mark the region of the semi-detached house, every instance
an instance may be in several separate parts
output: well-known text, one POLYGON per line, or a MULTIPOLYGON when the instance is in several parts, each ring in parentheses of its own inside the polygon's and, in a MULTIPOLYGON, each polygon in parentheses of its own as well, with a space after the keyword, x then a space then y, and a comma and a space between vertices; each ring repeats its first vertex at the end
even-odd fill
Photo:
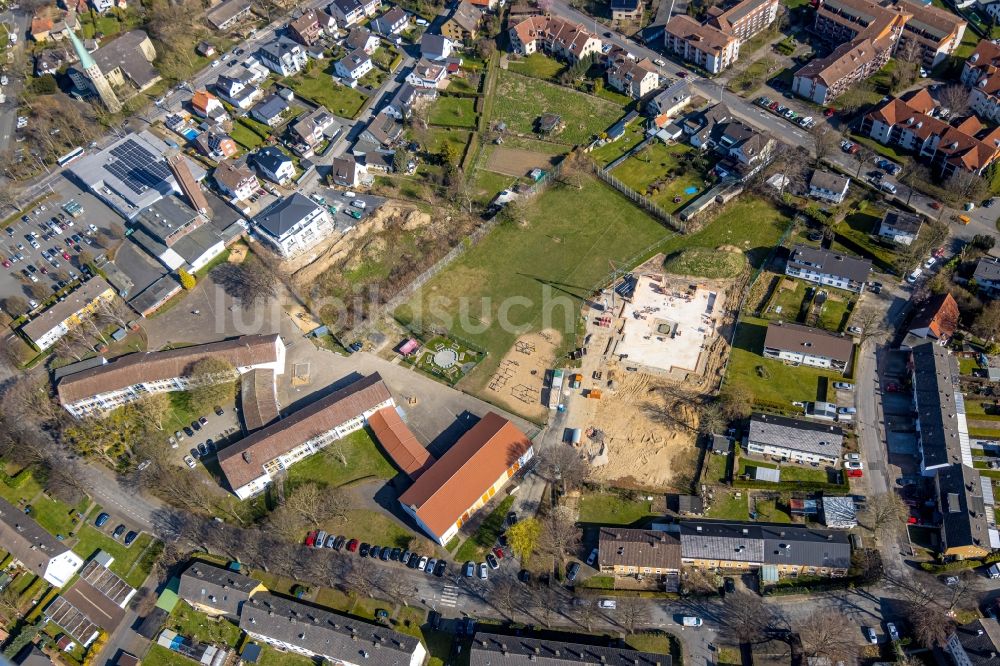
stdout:
POLYGON ((763 356, 796 365, 803 365, 846 372, 850 362, 853 350, 853 339, 803 325, 779 322, 772 322, 768 326, 764 341, 763 356))
POLYGON ((867 282, 871 271, 871 261, 842 254, 819 248, 814 248, 802 245, 794 245, 786 263, 786 275, 822 285, 843 289, 860 294, 867 282))
POLYGON ((413 518, 420 528, 439 544, 444 545, 457 533, 459 528, 490 500, 534 455, 532 442, 513 423, 496 413, 489 412, 467 432, 439 459, 419 476, 416 480, 398 499, 403 510, 413 518))
POLYGON ((1000 293, 1000 259, 993 256, 985 256, 978 259, 973 276, 978 294, 990 297, 994 297, 1000 293))
POLYGON ((634 529, 615 527, 602 527, 599 532, 598 567, 601 572, 622 576, 632 576, 637 575, 666 577, 679 575, 681 568, 681 549, 678 534, 661 530, 634 529))
POLYGON ((257 431, 234 444, 220 450, 218 456, 220 467, 233 493, 242 500, 263 492, 277 473, 320 451, 334 441, 364 427, 369 417, 380 409, 393 406, 396 402, 378 372, 356 381, 257 431))
MULTIPOLYGON (((279 335, 251 335, 228 340, 164 351, 128 354, 105 364, 68 375, 59 380, 56 389, 60 403, 73 417, 99 416, 124 405, 136 402, 147 394, 189 390, 195 381, 191 374, 193 366, 200 360, 210 357, 228 361, 239 375, 255 369, 270 369, 280 375, 284 369, 285 347, 279 335)), ((220 381, 232 381, 235 377, 226 376, 216 378, 220 381)), ((199 378, 199 382, 213 379, 199 378)))
POLYGON ((83 565, 83 560, 69 549, 65 543, 58 540, 43 528, 22 509, 15 507, 4 499, 0 497, 0 542, 4 550, 8 551, 15 561, 19 562, 34 575, 39 576, 55 587, 62 587, 68 583, 83 565))
POLYGON ((234 620, 239 618, 242 604, 255 594, 266 591, 265 586, 258 580, 232 570, 202 561, 196 561, 191 563, 179 577, 178 596, 198 611, 213 617, 226 617, 234 620))

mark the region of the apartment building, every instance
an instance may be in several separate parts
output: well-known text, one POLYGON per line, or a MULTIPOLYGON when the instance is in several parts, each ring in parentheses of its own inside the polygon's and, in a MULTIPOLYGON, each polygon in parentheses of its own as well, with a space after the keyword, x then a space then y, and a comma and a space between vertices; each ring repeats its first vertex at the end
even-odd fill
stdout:
MULTIPOLYGON (((140 352, 119 357, 109 362, 62 377, 58 382, 56 390, 60 403, 73 417, 100 416, 123 405, 137 401, 147 394, 189 390, 195 383, 190 373, 193 366, 205 357, 225 360, 233 366, 238 375, 258 368, 269 369, 280 375, 284 369, 285 347, 279 335, 250 335, 223 341, 157 352, 140 352)), ((235 375, 216 378, 220 381, 235 381, 235 375)), ((212 381, 213 378, 203 378, 199 381, 212 381)))
POLYGON ((289 197, 280 199, 253 218, 252 223, 255 237, 265 242, 283 257, 289 257, 299 255, 313 248, 335 231, 335 225, 327 209, 297 191, 289 197))
POLYGON ((85 563, 62 541, 58 540, 21 509, 0 498, 0 541, 15 561, 19 562, 34 575, 42 577, 48 583, 58 588, 67 584, 85 563))
POLYGON ((278 37, 260 46, 257 55, 263 65, 276 74, 283 77, 292 76, 303 70, 308 60, 308 56, 304 47, 300 44, 286 37, 278 37))
POLYGON ((827 57, 815 58, 797 72, 793 80, 793 92, 818 104, 827 104, 856 83, 871 76, 887 63, 898 43, 909 14, 899 7, 884 7, 869 0, 820 0, 817 5, 813 31, 836 47, 827 57))
POLYGON ((995 123, 1000 122, 1000 46, 986 39, 980 41, 975 50, 965 62, 961 76, 961 82, 971 89, 969 101, 969 107, 978 115, 995 123))
POLYGON ((856 293, 861 293, 867 283, 871 270, 871 261, 841 254, 820 248, 814 248, 802 245, 794 245, 786 263, 785 275, 815 283, 847 290, 856 293))
POLYGON ((621 576, 633 576, 637 575, 665 577, 679 575, 681 568, 681 549, 679 537, 676 533, 658 530, 633 529, 618 527, 601 527, 599 534, 599 550, 597 566, 601 572, 621 576))
POLYGON ((562 641, 529 637, 522 635, 514 636, 477 632, 469 649, 469 661, 471 666, 672 666, 672 659, 670 655, 643 652, 625 648, 573 643, 562 641))
POLYGON ((242 500, 262 492, 276 474, 326 447, 332 442, 364 427, 369 416, 381 409, 396 404, 378 372, 366 377, 358 380, 255 432, 234 444, 224 448, 218 452, 219 465, 234 494, 242 500))
POLYGON ((427 660, 427 652, 420 640, 412 636, 400 633, 380 624, 371 624, 349 616, 336 614, 318 607, 266 593, 253 596, 241 606, 239 626, 249 637, 281 650, 343 666, 421 666, 427 660))
POLYGON ((977 116, 955 118, 952 124, 931 115, 937 105, 926 89, 920 89, 886 101, 879 107, 864 116, 859 131, 885 145, 898 146, 915 154, 928 163, 932 170, 946 178, 959 169, 981 174, 1000 157, 1000 128, 986 129, 977 116))
POLYGON ((850 362, 853 351, 853 342, 850 338, 802 325, 778 322, 772 322, 768 327, 764 343, 763 356, 788 363, 837 370, 845 373, 850 362))
POLYGON ((227 160, 221 160, 213 172, 212 176, 218 190, 222 193, 238 201, 249 199, 259 187, 259 182, 253 170, 246 166, 245 162, 234 162, 227 160))
POLYGON ((832 425, 798 419, 756 413, 751 416, 750 428, 744 445, 748 453, 775 457, 798 463, 834 465, 839 461, 843 443, 843 432, 841 428, 832 425))
POLYGON ((613 52, 609 58, 606 74, 609 87, 614 89, 634 99, 641 99, 659 87, 660 78, 655 66, 648 58, 637 61, 627 57, 624 51, 613 52))
POLYGON ((946 556, 957 558, 980 557, 995 549, 1000 549, 1000 533, 996 525, 992 479, 982 477, 974 466, 963 395, 960 391, 958 361, 943 347, 929 340, 911 347, 908 363, 913 389, 913 403, 916 416, 915 426, 922 475, 934 477, 938 510, 942 518, 940 551, 946 556))
POLYGON ((582 24, 574 23, 559 17, 538 15, 527 17, 508 30, 513 52, 528 55, 537 52, 543 52, 573 64, 589 56, 601 54, 602 43, 599 37, 585 28, 582 24))
POLYGON ((710 571, 731 571, 736 572, 761 571, 766 580, 776 580, 781 577, 804 575, 839 577, 847 575, 851 560, 851 549, 846 532, 808 528, 796 525, 772 525, 763 523, 704 520, 681 520, 679 526, 683 565, 710 571))
POLYGON ((962 41, 967 26, 966 22, 948 10, 913 0, 899 0, 897 7, 910 16, 904 25, 897 49, 897 53, 908 53, 912 48, 918 56, 921 66, 929 70, 954 53, 962 41))
POLYGON ((461 0, 457 5, 449 18, 440 25, 440 33, 457 43, 466 43, 476 39, 483 17, 483 13, 481 9, 466 0, 461 0))
POLYGON ((179 576, 178 596, 198 611, 213 617, 224 617, 236 620, 240 615, 241 606, 254 594, 267 591, 265 586, 258 580, 232 570, 202 561, 194 561, 179 576))
POLYGON ((680 14, 672 16, 665 26, 664 45, 667 50, 712 74, 718 74, 738 60, 740 40, 710 25, 703 25, 685 14, 680 14))
POLYGON ((398 499, 403 510, 414 519, 418 526, 436 542, 444 546, 472 516, 493 498, 534 454, 532 443, 513 423, 496 413, 489 412, 467 432, 437 461, 421 473, 415 481, 398 499))
POLYGON ((76 327, 104 305, 111 303, 116 296, 115 290, 101 276, 96 276, 82 284, 62 300, 54 304, 22 326, 21 330, 39 351, 44 351, 52 346, 72 329, 76 327))
POLYGON ((710 9, 707 24, 735 37, 742 42, 747 40, 770 25, 776 18, 779 5, 778 0, 743 0, 723 10, 716 6, 710 9))

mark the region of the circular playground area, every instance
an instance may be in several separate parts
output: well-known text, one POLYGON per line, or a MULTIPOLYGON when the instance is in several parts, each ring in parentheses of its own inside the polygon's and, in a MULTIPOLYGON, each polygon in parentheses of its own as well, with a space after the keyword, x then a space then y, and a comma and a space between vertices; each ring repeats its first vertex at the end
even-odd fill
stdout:
POLYGON ((443 369, 449 369, 456 365, 459 359, 458 351, 452 348, 446 348, 436 351, 433 356, 433 363, 443 369))

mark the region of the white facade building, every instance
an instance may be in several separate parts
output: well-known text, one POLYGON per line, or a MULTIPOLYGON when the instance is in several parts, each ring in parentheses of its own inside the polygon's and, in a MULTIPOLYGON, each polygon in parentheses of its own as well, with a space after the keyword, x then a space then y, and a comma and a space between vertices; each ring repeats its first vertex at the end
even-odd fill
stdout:
POLYGON ((335 225, 327 209, 301 194, 297 192, 290 196, 276 202, 263 211, 253 219, 253 228, 257 238, 265 242, 285 258, 300 254, 310 249, 334 232, 335 225))
POLYGON ((748 435, 744 445, 747 451, 752 454, 770 456, 798 463, 836 465, 840 458, 843 441, 843 432, 840 427, 808 421, 758 413, 752 416, 748 435))

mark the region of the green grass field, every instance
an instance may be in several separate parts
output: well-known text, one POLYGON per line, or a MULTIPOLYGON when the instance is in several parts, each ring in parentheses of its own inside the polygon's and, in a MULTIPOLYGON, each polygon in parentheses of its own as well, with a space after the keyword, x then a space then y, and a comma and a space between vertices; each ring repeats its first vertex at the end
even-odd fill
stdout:
POLYGON ((736 497, 736 491, 725 491, 717 489, 705 514, 706 518, 737 520, 749 520, 749 511, 746 491, 742 491, 740 497, 736 497))
POLYGON ((397 474, 395 469, 366 430, 362 429, 349 434, 323 451, 309 457, 288 468, 287 477, 289 486, 293 488, 303 483, 314 482, 324 486, 336 487, 365 478, 380 479, 389 479, 397 474), (338 456, 341 450, 348 463, 343 464, 338 456))
POLYGON ((319 67, 314 68, 312 72, 283 80, 284 84, 289 86, 298 95, 308 99, 317 104, 321 104, 334 114, 346 118, 354 118, 358 113, 368 97, 361 92, 333 82, 331 76, 333 67, 332 62, 327 69, 319 67))
MULTIPOLYGON (((147 533, 143 532, 129 547, 125 547, 122 543, 100 532, 89 524, 79 530, 77 534, 78 540, 72 547, 72 551, 84 559, 88 559, 98 550, 104 550, 115 558, 110 569, 134 587, 140 586, 150 571, 152 564, 148 556, 139 562, 140 557, 154 539, 147 533)), ((113 529, 114 521, 108 524, 113 529)))
POLYGON ((526 225, 506 224, 498 226, 486 238, 425 285, 409 302, 396 310, 397 317, 425 328, 443 328, 482 347, 489 353, 486 359, 462 382, 484 388, 500 360, 521 332, 551 327, 564 334, 563 345, 573 344, 581 301, 607 278, 610 261, 622 262, 670 236, 670 232, 610 188, 595 180, 586 180, 582 189, 556 184, 531 201, 525 209, 526 225))
POLYGON ((247 150, 252 150, 260 146, 264 140, 258 134, 239 122, 235 122, 232 126, 230 134, 234 141, 247 150))
POLYGON ((600 166, 606 166, 626 153, 640 143, 645 137, 645 131, 642 122, 633 122, 626 127, 624 135, 616 141, 600 146, 589 153, 590 157, 600 166))
POLYGON ((589 492, 582 495, 579 504, 579 521, 589 523, 623 525, 630 525, 651 516, 658 515, 653 510, 652 503, 644 499, 629 500, 616 493, 593 493, 589 492))
POLYGON ((667 262, 678 261, 688 268, 685 274, 707 277, 717 277, 720 268, 711 261, 712 254, 703 252, 694 253, 696 261, 687 262, 682 258, 685 251, 694 248, 713 251, 724 247, 731 251, 738 249, 742 251, 752 266, 759 267, 780 239, 789 222, 788 218, 771 203, 761 199, 742 197, 730 203, 699 231, 690 234, 673 236, 664 246, 667 262))
POLYGON ((555 113, 561 116, 566 127, 560 132, 548 138, 553 141, 571 145, 587 143, 616 122, 622 115, 622 107, 614 103, 541 80, 500 70, 497 81, 494 119, 506 122, 511 131, 528 135, 534 134, 536 120, 544 113, 555 113))
POLYGON ((425 148, 429 153, 439 153, 443 148, 446 143, 452 144, 461 156, 469 139, 471 132, 465 130, 442 128, 432 128, 427 133, 428 139, 425 148))
POLYGON ((477 116, 475 110, 475 100, 471 98, 457 97, 440 97, 434 103, 429 116, 430 124, 469 128, 476 128, 477 116))
POLYGON ((478 560, 485 554, 486 550, 492 547, 503 530, 507 514, 513 504, 515 497, 511 494, 495 505, 488 515, 483 520, 476 532, 463 543, 454 556, 455 562, 462 563, 469 560, 478 560))
POLYGON ((742 386, 751 391, 755 397, 755 401, 786 412, 798 411, 791 405, 791 401, 821 401, 825 399, 828 384, 843 378, 839 373, 814 368, 788 366, 777 360, 764 358, 761 354, 767 325, 767 320, 744 317, 741 321, 733 344, 725 382, 742 386))
POLYGON ((523 75, 543 79, 552 80, 556 80, 560 73, 567 68, 565 64, 542 53, 536 52, 525 57, 509 62, 509 70, 523 75))
POLYGON ((699 195, 704 188, 704 180, 701 174, 684 162, 684 158, 693 154, 693 149, 685 144, 666 145, 658 140, 644 147, 642 151, 631 156, 614 169, 613 175, 630 187, 644 195, 668 212, 674 213, 699 195), (693 187, 697 190, 689 195, 685 191, 693 187), (655 189, 649 188, 655 184, 655 189))

